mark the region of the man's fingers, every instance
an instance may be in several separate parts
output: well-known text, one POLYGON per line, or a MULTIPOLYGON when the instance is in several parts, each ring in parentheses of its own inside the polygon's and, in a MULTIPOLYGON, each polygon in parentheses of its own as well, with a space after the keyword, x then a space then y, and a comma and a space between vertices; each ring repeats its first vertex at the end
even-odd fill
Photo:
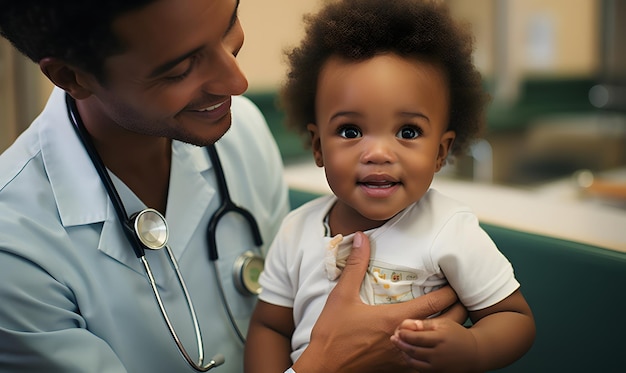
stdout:
MULTIPOLYGON (((406 302, 380 305, 375 308, 381 312, 381 320, 384 319, 388 324, 387 326, 396 331, 403 330, 406 325, 402 322, 410 323, 419 320, 427 321, 429 317, 450 307, 457 299, 456 294, 448 285, 440 289, 406 302)), ((408 329, 415 328, 415 325, 408 327, 408 329)))
MULTIPOLYGON (((354 237, 352 250, 336 286, 330 294, 329 298, 360 300, 359 292, 361 284, 366 273, 370 259, 370 245, 369 238, 361 232, 356 232, 354 237)), ((457 301, 457 295, 451 287, 448 285, 405 303, 389 305, 385 309, 385 311, 391 319, 399 321, 405 319, 425 319, 446 309, 452 305, 457 301)))
POLYGON ((443 313, 434 318, 447 318, 452 320, 460 324, 464 324, 468 318, 468 312, 461 302, 457 302, 450 307, 443 313))
POLYGON ((370 254, 370 245, 368 237, 361 232, 356 232, 354 237, 352 250, 347 260, 346 265, 342 272, 335 289, 331 292, 331 296, 346 296, 359 298, 359 290, 369 264, 370 254))
POLYGON ((456 302, 457 298, 456 294, 449 285, 448 285, 424 295, 403 303, 393 304, 387 309, 389 313, 395 315, 394 317, 398 319, 426 319, 433 315, 445 310, 456 302))

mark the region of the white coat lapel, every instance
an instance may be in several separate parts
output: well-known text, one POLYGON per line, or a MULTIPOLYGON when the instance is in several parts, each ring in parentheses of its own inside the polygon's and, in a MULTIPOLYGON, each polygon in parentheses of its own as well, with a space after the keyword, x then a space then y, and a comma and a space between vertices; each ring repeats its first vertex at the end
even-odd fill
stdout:
MULTIPOLYGON (((174 142, 172 148, 172 163, 166 217, 169 231, 168 244, 177 260, 181 258, 195 232, 202 229, 202 219, 207 213, 208 206, 216 192, 202 175, 210 166, 200 148, 174 142)), ((111 204, 109 204, 108 218, 104 223, 99 249, 124 264, 145 275, 143 267, 133 250, 116 218, 111 204)), ((177 280, 166 250, 145 250, 145 254, 158 287, 167 288, 177 280)), ((131 215, 146 208, 145 204, 124 184, 114 175, 110 175, 124 204, 127 214, 131 215)))
POLYGON ((125 237, 104 187, 93 165, 79 139, 69 119, 65 102, 65 93, 56 87, 41 118, 46 122, 42 124, 40 131, 40 139, 42 156, 54 195, 62 224, 66 227, 103 224, 97 247, 80 247, 80 250, 99 250, 128 267, 143 274, 141 265, 125 237))
MULTIPOLYGON (((170 230, 169 244, 176 258, 180 258, 190 243, 193 235, 197 234, 204 237, 203 233, 206 229, 206 223, 210 214, 208 210, 210 204, 217 194, 215 189, 207 180, 204 175, 212 168, 207 158, 206 149, 180 143, 175 141, 172 147, 172 164, 169 193, 166 216, 170 230)), ((206 241, 200 241, 205 246, 206 241)))

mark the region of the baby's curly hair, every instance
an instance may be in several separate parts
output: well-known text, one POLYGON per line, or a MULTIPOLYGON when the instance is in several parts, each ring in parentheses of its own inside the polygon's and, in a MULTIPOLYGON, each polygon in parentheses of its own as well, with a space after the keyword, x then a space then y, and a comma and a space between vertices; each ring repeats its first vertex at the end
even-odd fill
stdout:
POLYGON ((101 82, 105 80, 104 60, 108 57, 124 50, 112 29, 112 23, 119 16, 127 12, 141 8, 157 0, 0 0, 0 34, 7 39, 21 52, 36 63, 47 57, 58 58, 94 74, 101 82))
POLYGON ((318 13, 305 15, 306 33, 299 46, 286 53, 289 67, 286 80, 280 92, 279 104, 284 111, 286 126, 302 135, 306 147, 310 146, 306 125, 315 122, 315 101, 319 72, 331 55, 358 62, 385 53, 394 53, 404 57, 430 61, 440 65, 448 76, 450 96, 449 128, 457 134, 450 154, 459 156, 483 130, 485 118, 485 108, 490 98, 482 86, 482 77, 472 62, 473 38, 467 27, 453 20, 447 7, 441 1, 425 0, 339 0, 329 2, 318 13))

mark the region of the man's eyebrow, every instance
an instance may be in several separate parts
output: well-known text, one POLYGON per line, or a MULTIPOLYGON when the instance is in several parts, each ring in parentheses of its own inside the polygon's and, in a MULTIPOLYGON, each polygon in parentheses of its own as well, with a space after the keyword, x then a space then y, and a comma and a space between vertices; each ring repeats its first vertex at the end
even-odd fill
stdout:
POLYGON ((229 26, 227 32, 231 30, 235 23, 238 17, 238 9, 240 4, 240 0, 237 0, 236 5, 230 20, 229 26))
POLYGON ((155 78, 161 75, 170 70, 182 62, 200 51, 201 47, 199 47, 182 55, 175 58, 160 65, 153 70, 148 76, 148 78, 155 78))
MULTIPOLYGON (((183 61, 195 54, 199 52, 201 48, 197 48, 195 49, 164 63, 153 70, 148 76, 149 79, 155 78, 163 74, 176 66, 183 61)), ((232 28, 236 21, 238 16, 238 11, 240 0, 237 0, 236 5, 230 20, 229 25, 227 32, 232 28)))

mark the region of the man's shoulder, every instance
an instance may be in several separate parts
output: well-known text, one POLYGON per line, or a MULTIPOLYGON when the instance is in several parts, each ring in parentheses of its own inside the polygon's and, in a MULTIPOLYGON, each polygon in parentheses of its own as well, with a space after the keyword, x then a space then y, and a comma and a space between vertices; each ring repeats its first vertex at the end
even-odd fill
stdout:
MULTIPOLYGON (((60 118, 66 118, 64 102, 64 92, 56 87, 51 93, 48 101, 45 107, 38 117, 34 120, 0 156, 0 192, 9 185, 22 182, 26 176, 37 178, 26 182, 43 182, 39 178, 47 179, 44 167, 44 158, 42 150, 45 144, 51 144, 50 134, 56 134, 58 129, 56 124, 60 118)), ((64 142, 57 147, 62 148, 67 148, 66 138, 61 135, 59 135, 64 142)))
MULTIPOLYGON (((31 127, 26 130, 15 142, 0 155, 0 194, 9 184, 22 182, 24 176, 32 174, 33 175, 45 176, 43 172, 35 172, 42 169, 42 163, 41 150, 36 136, 35 129, 31 127)), ((39 180, 32 180, 33 183, 39 180)))

